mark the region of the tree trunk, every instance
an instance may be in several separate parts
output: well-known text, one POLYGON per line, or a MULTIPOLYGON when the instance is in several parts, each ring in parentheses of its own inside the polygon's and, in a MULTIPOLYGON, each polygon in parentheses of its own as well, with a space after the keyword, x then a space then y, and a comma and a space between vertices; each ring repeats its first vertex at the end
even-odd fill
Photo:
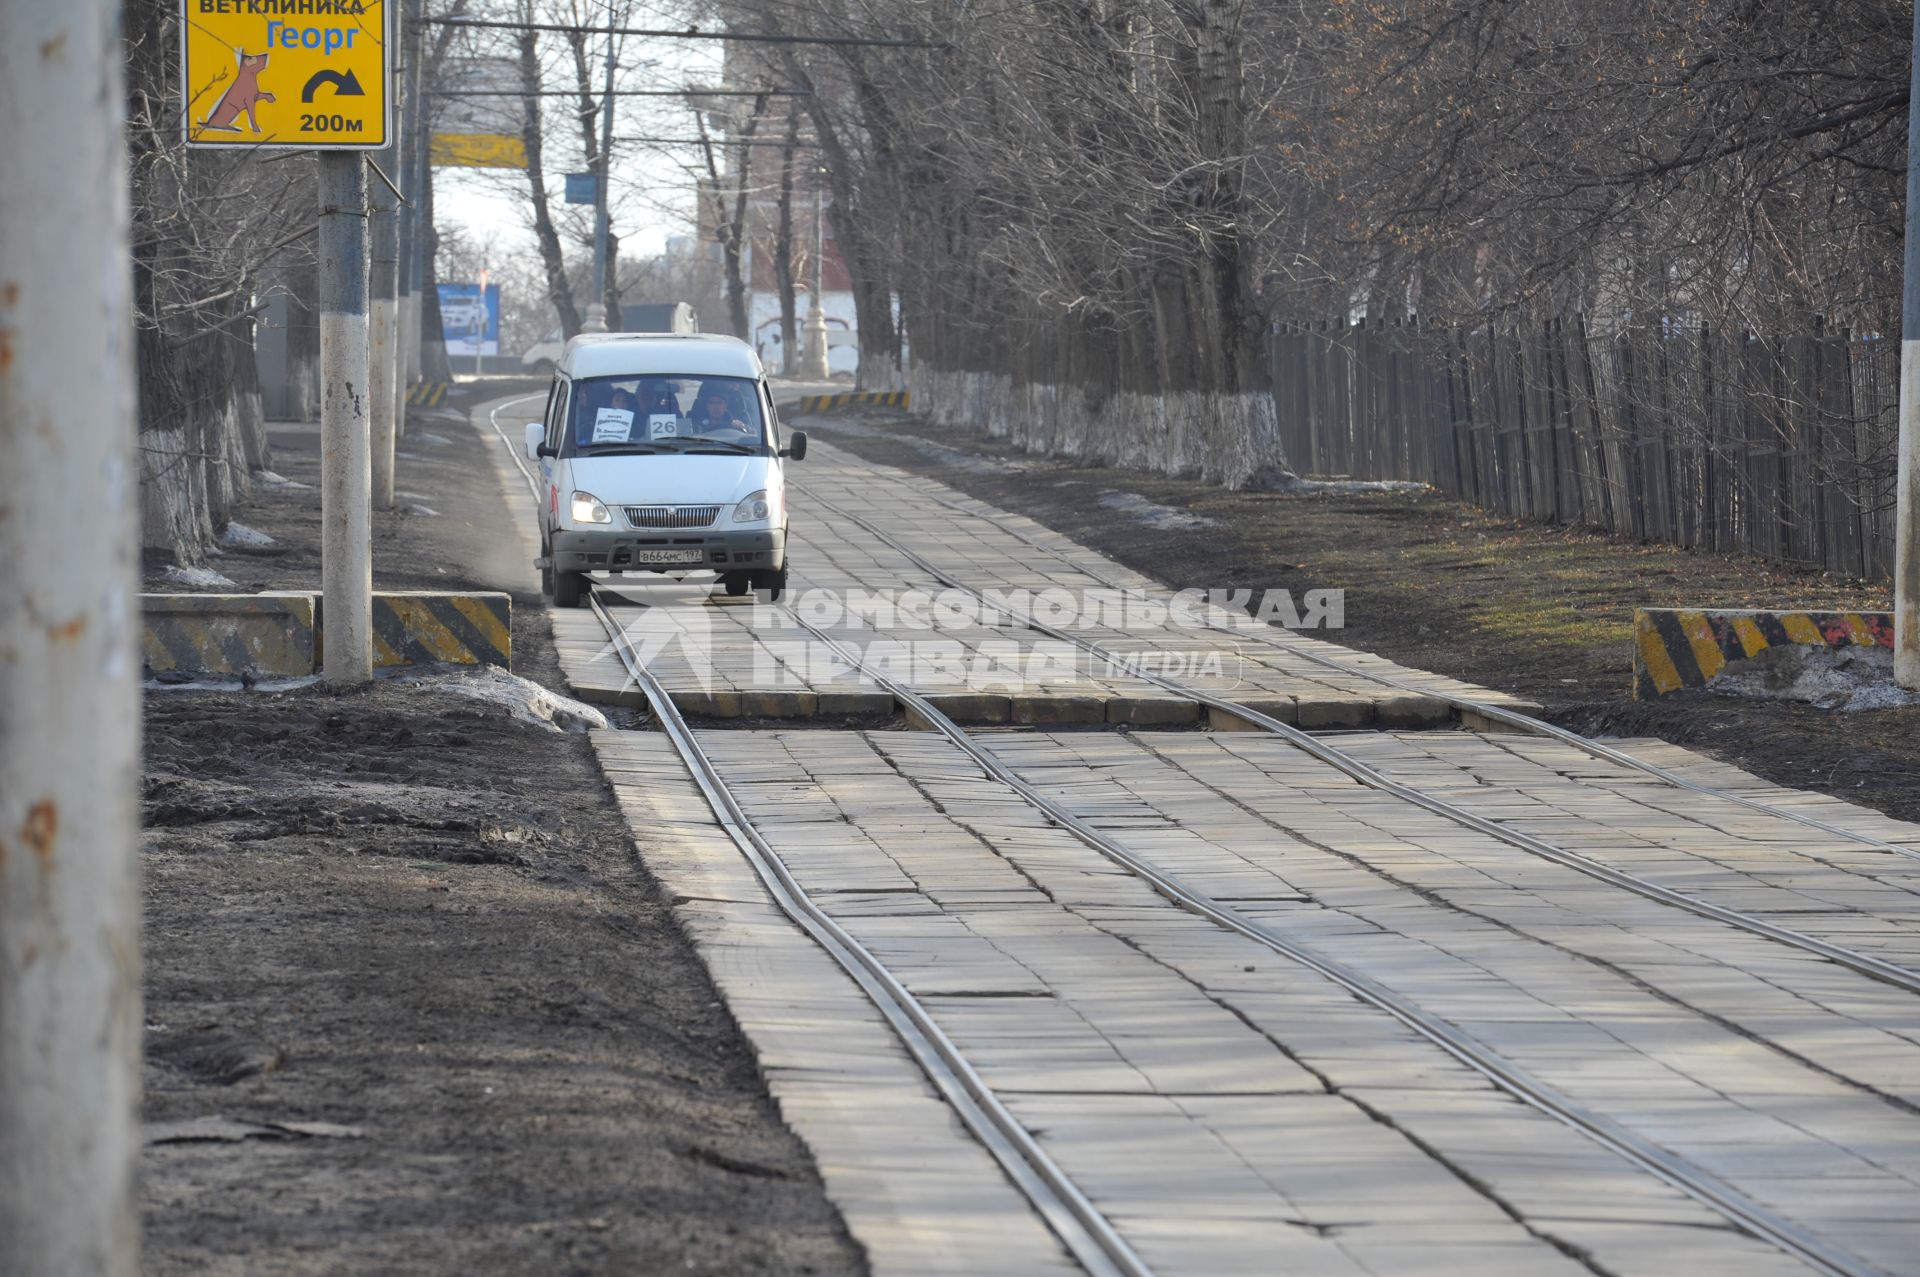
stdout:
POLYGON ((796 287, 793 257, 793 214, 794 168, 799 126, 798 109, 789 106, 787 130, 782 152, 776 236, 774 246, 774 268, 779 291, 780 309, 780 328, 784 374, 793 375, 798 369, 798 332, 796 287))
POLYGON ((563 337, 570 338, 579 332, 581 320, 567 273, 561 242, 552 218, 544 174, 542 143, 542 120, 538 97, 532 96, 540 88, 540 74, 537 56, 537 32, 525 31, 519 37, 519 65, 522 87, 528 94, 523 125, 523 142, 528 162, 526 171, 529 184, 535 236, 546 276, 548 297, 559 319, 563 337))

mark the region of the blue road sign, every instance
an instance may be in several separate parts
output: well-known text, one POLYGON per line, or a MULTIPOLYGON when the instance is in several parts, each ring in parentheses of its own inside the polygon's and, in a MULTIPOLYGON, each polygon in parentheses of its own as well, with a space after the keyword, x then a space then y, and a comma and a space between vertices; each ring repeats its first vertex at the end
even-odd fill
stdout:
POLYGON ((590 205, 596 203, 597 174, 589 173, 570 173, 565 175, 565 202, 569 204, 590 205))
POLYGON ((492 284, 483 286, 475 283, 442 283, 438 285, 443 330, 449 356, 493 356, 499 354, 500 306, 499 286, 492 284))

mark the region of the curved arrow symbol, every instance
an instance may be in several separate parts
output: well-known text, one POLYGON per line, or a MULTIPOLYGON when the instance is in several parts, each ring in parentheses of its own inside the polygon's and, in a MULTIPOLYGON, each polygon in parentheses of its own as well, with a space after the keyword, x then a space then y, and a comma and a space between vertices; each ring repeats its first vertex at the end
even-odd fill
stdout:
POLYGON ((305 83, 300 100, 304 103, 312 103, 319 89, 326 84, 332 84, 336 91, 336 97, 347 96, 364 96, 364 91, 353 70, 349 69, 345 73, 329 70, 318 71, 305 83))

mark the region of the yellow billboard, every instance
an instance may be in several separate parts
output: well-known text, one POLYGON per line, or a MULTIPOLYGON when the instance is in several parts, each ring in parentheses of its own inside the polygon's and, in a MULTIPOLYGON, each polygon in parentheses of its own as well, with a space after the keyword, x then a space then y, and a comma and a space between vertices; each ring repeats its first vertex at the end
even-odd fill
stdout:
POLYGON ((495 134, 470 134, 435 132, 431 139, 430 160, 437 167, 464 167, 526 169, 528 162, 524 142, 520 137, 495 134))
POLYGON ((186 143, 198 147, 302 149, 379 149, 389 144, 390 85, 387 0, 182 0, 182 55, 186 143))

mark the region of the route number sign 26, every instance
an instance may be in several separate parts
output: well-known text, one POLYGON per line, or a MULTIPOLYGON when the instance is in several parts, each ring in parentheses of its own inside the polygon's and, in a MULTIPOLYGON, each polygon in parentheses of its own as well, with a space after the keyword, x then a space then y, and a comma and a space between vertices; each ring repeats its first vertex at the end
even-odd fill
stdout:
POLYGON ((379 149, 388 145, 391 77, 388 56, 388 0, 181 0, 185 141, 191 146, 224 148, 323 149, 379 149))

